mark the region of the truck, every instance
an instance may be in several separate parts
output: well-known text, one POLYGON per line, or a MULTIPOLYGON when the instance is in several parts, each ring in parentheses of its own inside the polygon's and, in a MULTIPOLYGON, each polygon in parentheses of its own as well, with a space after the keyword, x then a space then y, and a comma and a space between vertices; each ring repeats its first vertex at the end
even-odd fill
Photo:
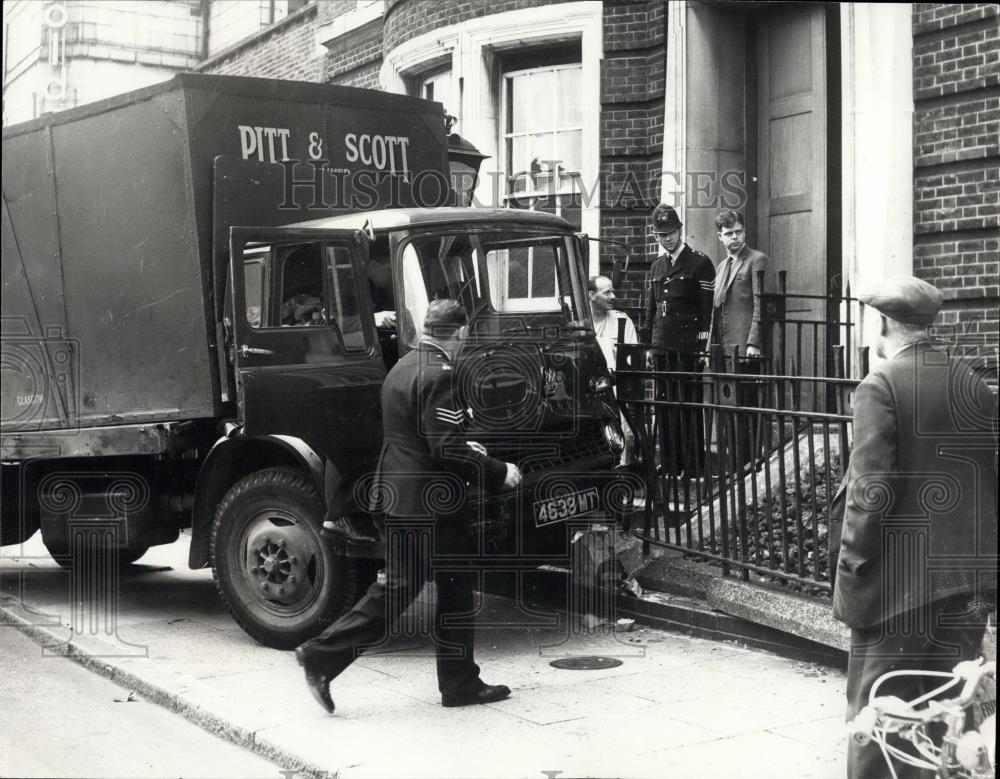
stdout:
POLYGON ((123 566, 190 529, 189 567, 211 567, 220 596, 239 625, 256 640, 273 647, 292 648, 344 613, 379 568, 380 543, 333 543, 320 532, 331 493, 363 524, 378 510, 372 474, 381 444, 380 386, 398 357, 417 345, 429 301, 442 296, 459 299, 470 314, 470 333, 457 363, 471 437, 500 459, 518 463, 526 477, 517 492, 491 496, 463 483, 438 499, 466 501, 490 566, 518 569, 568 557, 567 526, 618 521, 627 513, 638 480, 617 465, 623 443, 618 411, 592 325, 587 295, 588 238, 558 216, 530 210, 455 207, 448 165, 449 139, 442 105, 407 96, 322 84, 183 73, 162 84, 6 128, 3 132, 2 303, 2 418, 0 426, 2 545, 21 543, 38 531, 49 553, 63 566, 81 565, 96 546, 123 566))

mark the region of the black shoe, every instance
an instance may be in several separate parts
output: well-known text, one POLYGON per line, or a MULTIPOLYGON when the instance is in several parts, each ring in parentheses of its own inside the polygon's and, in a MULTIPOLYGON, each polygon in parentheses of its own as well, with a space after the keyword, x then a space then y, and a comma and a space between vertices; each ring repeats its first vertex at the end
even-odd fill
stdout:
POLYGON ((455 707, 479 704, 486 704, 500 701, 510 696, 511 692, 510 688, 504 685, 497 685, 493 686, 484 684, 481 688, 476 690, 462 691, 442 696, 442 706, 447 707, 455 707))
POLYGON ((350 543, 374 543, 378 540, 372 535, 360 529, 357 523, 350 517, 345 515, 332 520, 323 521, 321 536, 335 540, 350 543))
POLYGON ((311 693, 318 703, 330 714, 336 709, 329 690, 329 685, 332 677, 317 673, 311 669, 302 646, 295 649, 295 655, 299 665, 304 669, 307 684, 311 693))

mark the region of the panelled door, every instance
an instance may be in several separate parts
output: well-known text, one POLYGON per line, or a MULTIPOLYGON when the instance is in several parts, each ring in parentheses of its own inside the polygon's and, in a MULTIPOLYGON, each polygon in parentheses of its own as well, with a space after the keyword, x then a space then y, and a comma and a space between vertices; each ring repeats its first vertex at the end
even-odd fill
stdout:
MULTIPOLYGON (((771 257, 773 270, 786 270, 788 292, 826 295, 827 284, 827 93, 825 10, 822 4, 790 4, 794 7, 760 16, 757 28, 757 117, 758 191, 757 218, 759 247, 771 257)), ((803 327, 800 340, 794 326, 788 328, 789 341, 785 354, 795 360, 797 373, 814 375, 814 354, 819 361, 815 369, 822 371, 826 334, 822 328, 803 327)), ((821 301, 790 301, 789 319, 824 319, 826 312, 821 301)))

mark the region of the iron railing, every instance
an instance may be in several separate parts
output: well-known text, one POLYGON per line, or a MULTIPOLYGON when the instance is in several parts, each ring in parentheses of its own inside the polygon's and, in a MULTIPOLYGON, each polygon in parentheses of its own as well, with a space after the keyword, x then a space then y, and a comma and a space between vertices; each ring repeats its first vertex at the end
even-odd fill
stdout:
MULTIPOLYGON (((725 574, 776 580, 815 593, 830 592, 830 526, 835 494, 848 465, 852 438, 851 393, 868 371, 868 348, 858 346, 866 307, 846 289, 843 297, 788 293, 785 273, 778 273, 778 292, 761 295, 762 357, 749 359, 736 348, 727 354, 720 345, 695 356, 620 343, 617 350, 616 385, 618 400, 636 434, 637 462, 646 483, 645 509, 639 534, 646 555, 654 545, 673 549, 720 566, 725 574)), ((996 385, 997 359, 985 356, 975 364, 996 385)))
POLYGON ((850 394, 860 380, 844 376, 844 347, 834 347, 838 377, 791 376, 759 372, 732 371, 720 349, 714 349, 709 367, 703 370, 665 370, 670 357, 659 353, 647 364, 648 347, 620 345, 617 374, 618 398, 636 434, 639 461, 646 484, 646 502, 640 534, 647 555, 651 544, 675 549, 721 565, 724 573, 736 572, 745 580, 753 573, 820 590, 829 590, 827 542, 832 500, 845 471, 850 449, 850 394), (818 409, 802 402, 810 395, 802 386, 822 387, 821 397, 835 397, 835 409, 818 409))

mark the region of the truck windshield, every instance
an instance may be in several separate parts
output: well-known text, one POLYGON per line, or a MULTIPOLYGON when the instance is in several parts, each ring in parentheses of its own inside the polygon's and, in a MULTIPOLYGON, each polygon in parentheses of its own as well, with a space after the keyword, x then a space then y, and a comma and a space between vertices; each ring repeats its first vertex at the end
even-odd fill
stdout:
POLYGON ((590 326, 590 313, 586 295, 586 282, 569 235, 476 233, 441 233, 419 236, 403 245, 401 266, 406 314, 402 330, 403 339, 411 346, 418 342, 429 301, 441 298, 452 298, 461 301, 470 315, 473 332, 482 332, 486 329, 507 332, 533 326, 558 326, 583 329, 590 326))

